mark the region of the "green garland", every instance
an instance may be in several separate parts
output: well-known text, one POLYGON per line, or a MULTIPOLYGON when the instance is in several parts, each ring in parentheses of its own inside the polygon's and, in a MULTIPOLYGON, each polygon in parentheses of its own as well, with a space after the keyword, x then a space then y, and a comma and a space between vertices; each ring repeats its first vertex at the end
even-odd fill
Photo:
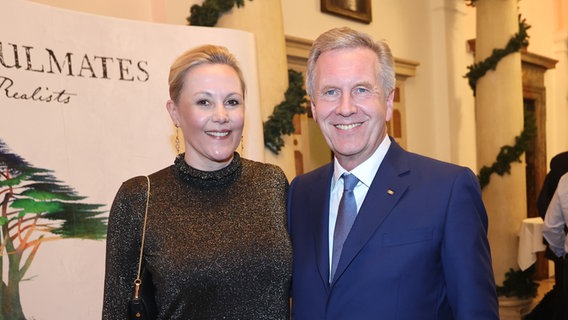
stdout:
MULTIPOLYGON (((303 74, 290 69, 288 70, 289 82, 289 86, 285 94, 285 100, 275 107, 273 113, 269 117, 267 121, 263 123, 264 143, 266 147, 274 153, 278 154, 284 145, 284 141, 280 136, 284 134, 289 135, 295 131, 292 120, 295 114, 303 114, 309 111, 307 105, 306 92, 303 88, 303 74)), ((236 3, 237 7, 244 7, 244 0, 205 0, 201 6, 197 5, 193 5, 190 10, 190 16, 186 19, 190 25, 199 26, 207 26, 212 27, 216 25, 220 15, 232 9, 236 3)))
POLYGON ((467 67, 470 71, 463 77, 469 79, 469 84, 475 97, 476 91, 476 82, 490 70, 495 70, 500 60, 509 54, 517 52, 524 46, 528 46, 528 36, 527 31, 531 26, 526 24, 525 19, 521 20, 519 14, 519 32, 514 35, 509 41, 504 49, 494 49, 491 56, 490 56, 483 61, 479 62, 467 67))
POLYGON ((482 189, 489 184, 491 174, 496 173, 502 177, 505 173, 510 174, 511 166, 511 162, 521 162, 520 158, 525 151, 529 148, 531 139, 536 135, 535 117, 527 113, 524 118, 524 128, 520 135, 515 137, 515 146, 510 146, 506 145, 501 147, 499 154, 498 154, 495 162, 490 166, 483 166, 480 170, 478 177, 482 189))
POLYGON ((292 121, 295 114, 302 114, 307 113, 309 109, 307 105, 306 92, 303 88, 303 76, 301 72, 295 71, 289 68, 288 72, 289 82, 289 86, 285 94, 285 100, 276 106, 272 114, 263 125, 264 137, 264 143, 266 147, 277 155, 284 145, 284 141, 280 136, 284 134, 289 135, 295 131, 294 126, 292 121))
POLYGON ((205 26, 212 27, 216 25, 221 14, 225 13, 229 11, 233 8, 235 4, 239 7, 244 7, 244 0, 205 0, 202 5, 192 5, 190 9, 190 16, 186 18, 187 22, 191 25, 196 26, 205 26))
MULTIPOLYGON (((502 176, 506 173, 510 174, 511 164, 513 161, 520 162, 520 158, 524 152, 528 149, 530 141, 536 134, 535 120, 533 116, 525 115, 524 122, 524 127, 520 135, 515 137, 515 146, 506 145, 501 147, 495 162, 490 166, 483 166, 478 175, 479 182, 482 189, 489 183, 491 174, 495 173, 502 176)), ((469 79, 469 83, 475 97, 476 84, 479 78, 485 75, 487 71, 495 69, 499 61, 507 55, 518 51, 524 46, 528 45, 528 37, 527 30, 531 27, 525 23, 525 19, 521 19, 519 14, 519 32, 514 35, 509 41, 505 49, 494 49, 492 55, 483 61, 468 67, 469 71, 464 77, 469 79)), ((473 6, 476 2, 473 0, 466 0, 467 4, 473 6)))
POLYGON ((528 298, 533 298, 537 296, 539 284, 532 280, 532 277, 535 271, 535 267, 534 265, 524 271, 520 270, 521 269, 513 270, 511 267, 505 275, 505 279, 502 286, 497 285, 496 289, 499 296, 511 297, 528 298))

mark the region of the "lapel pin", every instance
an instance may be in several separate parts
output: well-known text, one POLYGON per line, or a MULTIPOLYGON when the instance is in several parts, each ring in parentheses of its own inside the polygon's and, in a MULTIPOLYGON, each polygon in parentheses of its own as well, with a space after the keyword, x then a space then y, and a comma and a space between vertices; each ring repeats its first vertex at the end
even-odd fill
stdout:
POLYGON ((390 195, 394 195, 395 192, 391 189, 390 189, 386 192, 390 195))

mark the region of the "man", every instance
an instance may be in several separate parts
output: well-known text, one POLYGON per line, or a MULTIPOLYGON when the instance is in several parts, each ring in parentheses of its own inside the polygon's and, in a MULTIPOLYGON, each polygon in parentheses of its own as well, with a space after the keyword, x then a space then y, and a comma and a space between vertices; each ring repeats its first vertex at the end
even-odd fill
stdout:
POLYGON ((498 307, 487 235, 487 217, 476 176, 469 169, 437 161, 405 151, 387 135, 386 123, 392 116, 395 84, 394 61, 386 42, 374 42, 369 36, 345 27, 324 32, 314 43, 309 56, 306 84, 314 117, 334 154, 334 162, 312 172, 295 178, 290 186, 288 202, 289 226, 294 255, 292 293, 292 314, 294 320, 437 319, 482 320, 498 319, 498 307), (346 231, 345 241, 337 241, 346 231))
POLYGON ((555 277, 555 287, 557 298, 552 307, 556 312, 555 319, 566 319, 566 296, 568 296, 568 280, 566 276, 566 269, 567 265, 565 261, 568 250, 568 239, 565 232, 568 221, 568 173, 564 173, 557 183, 557 186, 548 207, 544 218, 543 235, 547 242, 550 249, 558 259, 559 264, 564 270, 555 269, 555 271, 560 273, 560 277, 555 277))
POLYGON ((537 202, 537 208, 541 217, 544 219, 549 204, 555 192, 561 176, 568 172, 568 151, 557 154, 550 160, 550 170, 546 176, 541 190, 538 197, 537 202))
MULTIPOLYGON (((547 292, 535 308, 526 316, 526 320, 541 319, 553 320, 566 319, 565 313, 566 297, 564 291, 564 257, 558 257, 551 249, 546 241, 547 247, 545 253, 546 258, 553 261, 554 265, 554 273, 555 283, 552 289, 547 292)), ((546 176, 539 194, 537 201, 537 208, 540 216, 546 220, 547 210, 559 183, 560 178, 568 171, 568 151, 557 154, 550 160, 550 170, 546 176)))

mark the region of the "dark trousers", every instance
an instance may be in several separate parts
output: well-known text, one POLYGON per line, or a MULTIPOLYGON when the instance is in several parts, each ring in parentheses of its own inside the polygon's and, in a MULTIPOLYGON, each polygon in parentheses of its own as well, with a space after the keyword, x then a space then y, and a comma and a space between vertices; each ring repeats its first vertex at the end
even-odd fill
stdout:
POLYGON ((568 314, 566 306, 568 303, 568 276, 568 263, 566 263, 566 258, 559 258, 555 257, 553 258, 555 273, 555 283, 553 287, 543 298, 539 303, 524 319, 527 320, 568 320, 568 314))

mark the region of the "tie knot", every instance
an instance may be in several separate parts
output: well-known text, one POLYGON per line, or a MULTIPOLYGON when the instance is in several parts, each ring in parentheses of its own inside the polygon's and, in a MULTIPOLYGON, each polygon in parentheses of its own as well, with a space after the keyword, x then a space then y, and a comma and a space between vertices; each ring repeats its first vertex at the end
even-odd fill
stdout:
POLYGON ((355 176, 353 174, 349 174, 345 173, 344 175, 343 173, 344 187, 344 191, 352 191, 355 187, 359 181, 359 179, 355 176))

